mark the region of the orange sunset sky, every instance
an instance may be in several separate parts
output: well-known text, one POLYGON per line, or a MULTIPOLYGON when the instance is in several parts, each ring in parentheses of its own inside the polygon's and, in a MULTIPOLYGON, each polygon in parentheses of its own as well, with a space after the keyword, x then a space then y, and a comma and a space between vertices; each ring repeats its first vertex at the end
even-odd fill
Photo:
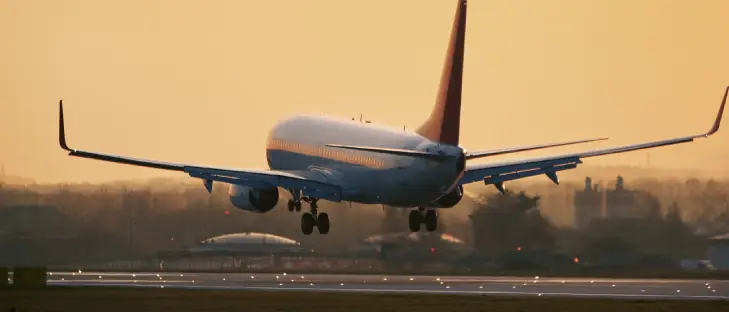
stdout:
MULTIPOLYGON (((153 159, 240 168, 266 168, 264 146, 269 129, 281 118, 301 113, 322 113, 353 118, 363 112, 366 120, 413 129, 427 117, 433 104, 456 4, 456 0, 280 0, 274 1, 102 0, 0 0, 0 160, 8 174, 33 178, 40 182, 96 182, 182 174, 69 157, 58 146, 58 99, 64 99, 67 133, 70 147, 153 159)), ((729 1, 723 0, 469 0, 460 144, 472 150, 607 136, 611 141, 539 152, 544 154, 673 137, 705 132, 711 126, 725 86, 729 83, 729 1)), ((715 136, 698 142, 650 150, 651 165, 670 168, 729 169, 729 121, 725 119, 724 128, 715 136)), ((586 165, 645 165, 646 151, 587 159, 586 165)), ((515 154, 509 159, 533 154, 515 154)))

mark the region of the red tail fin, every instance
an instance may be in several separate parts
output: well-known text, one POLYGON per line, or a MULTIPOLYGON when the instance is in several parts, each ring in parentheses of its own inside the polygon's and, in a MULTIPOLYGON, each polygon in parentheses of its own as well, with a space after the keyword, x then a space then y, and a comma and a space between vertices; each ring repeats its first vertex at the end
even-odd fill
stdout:
POLYGON ((440 83, 435 105, 428 120, 417 129, 417 133, 431 140, 451 145, 458 145, 459 141, 459 137, 461 102, 462 78, 463 71, 467 5, 467 0, 459 0, 455 16, 446 57, 442 71, 440 83))

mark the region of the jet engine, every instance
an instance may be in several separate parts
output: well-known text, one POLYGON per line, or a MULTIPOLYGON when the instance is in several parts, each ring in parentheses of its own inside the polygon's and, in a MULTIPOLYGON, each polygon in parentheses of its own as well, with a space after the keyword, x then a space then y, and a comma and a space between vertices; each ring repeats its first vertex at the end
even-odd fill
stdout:
POLYGON ((459 203, 462 198, 464 194, 462 185, 459 185, 449 193, 441 197, 434 202, 429 204, 428 206, 434 208, 450 208, 454 206, 459 203))
POLYGON ((275 187, 267 189, 259 189, 238 185, 231 185, 229 191, 230 202, 236 207, 240 209, 253 212, 264 213, 273 209, 278 202, 279 196, 278 188, 275 187))

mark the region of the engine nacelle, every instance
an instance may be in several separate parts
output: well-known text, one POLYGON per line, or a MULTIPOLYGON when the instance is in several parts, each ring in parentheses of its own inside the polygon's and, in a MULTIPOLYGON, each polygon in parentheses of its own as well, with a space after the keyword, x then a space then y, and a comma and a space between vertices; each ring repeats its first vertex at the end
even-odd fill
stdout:
POLYGON ((456 205, 462 199, 464 194, 462 185, 459 185, 449 193, 443 196, 434 202, 427 205, 428 207, 435 208, 450 208, 456 205))
POLYGON ((231 185, 229 191, 229 197, 232 204, 236 207, 240 209, 253 212, 264 213, 273 209, 278 202, 279 196, 278 188, 262 189, 257 189, 245 186, 235 185, 231 185))

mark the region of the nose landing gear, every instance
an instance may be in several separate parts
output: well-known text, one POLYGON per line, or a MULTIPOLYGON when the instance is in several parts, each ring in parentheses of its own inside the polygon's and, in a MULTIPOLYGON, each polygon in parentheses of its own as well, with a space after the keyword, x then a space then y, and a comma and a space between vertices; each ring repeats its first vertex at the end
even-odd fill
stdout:
POLYGON ((421 223, 424 223, 428 232, 434 232, 437 228, 437 215, 435 209, 427 209, 419 206, 417 210, 412 210, 409 215, 409 227, 412 232, 419 232, 421 223))

